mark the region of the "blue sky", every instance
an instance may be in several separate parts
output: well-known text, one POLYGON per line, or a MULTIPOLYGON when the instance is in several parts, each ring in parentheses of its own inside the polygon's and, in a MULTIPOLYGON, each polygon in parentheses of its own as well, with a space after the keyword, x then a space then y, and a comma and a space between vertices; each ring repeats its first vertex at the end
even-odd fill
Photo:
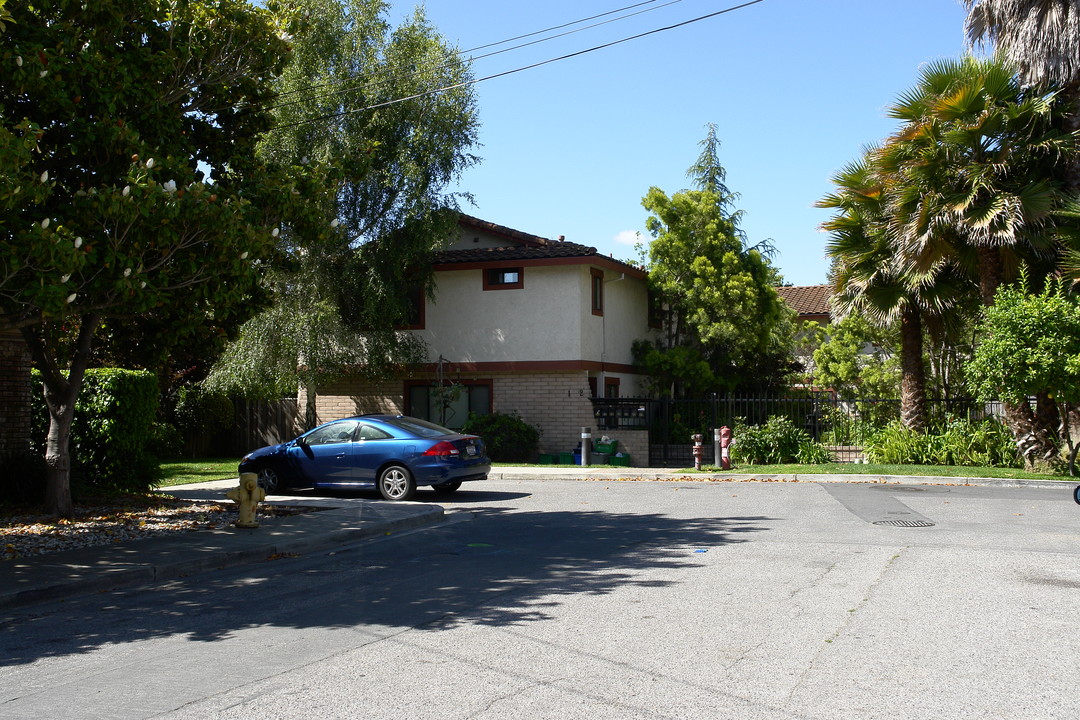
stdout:
MULTIPOLYGON (((648 241, 641 199, 654 184, 670 194, 691 186, 685 171, 698 158, 707 123, 716 123, 729 188, 741 195, 736 206, 745 212, 742 226, 752 244, 771 238, 779 251, 774 261, 789 284, 801 285, 825 283, 828 264, 823 252, 828 237, 817 229, 829 214, 812 206, 831 189, 831 176, 897 127, 885 114, 885 107, 914 83, 923 62, 964 53, 963 8, 958 0, 764 0, 759 3, 686 26, 477 84, 482 162, 465 173, 459 189, 473 193, 477 205, 463 209, 483 219, 547 238, 563 236, 624 260, 634 258, 634 233, 648 241)), ((632 5, 641 0, 575 0, 571 2, 509 3, 504 0, 425 0, 428 18, 450 42, 465 50, 632 5)), ((738 4, 741 0, 658 0, 635 9, 666 6, 623 20, 474 62, 477 78, 503 72, 713 13, 738 4)), ((394 1, 392 19, 398 19, 417 3, 394 1)))

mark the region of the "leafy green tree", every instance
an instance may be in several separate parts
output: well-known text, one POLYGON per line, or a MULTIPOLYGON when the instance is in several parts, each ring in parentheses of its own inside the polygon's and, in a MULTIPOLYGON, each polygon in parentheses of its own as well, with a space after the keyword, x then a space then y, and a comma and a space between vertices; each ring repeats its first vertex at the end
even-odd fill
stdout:
MULTIPOLYGON (((413 335, 394 330, 407 324, 412 290, 431 290, 430 252, 449 237, 456 226, 458 197, 445 189, 477 160, 469 151, 476 143, 477 109, 468 66, 434 29, 419 9, 402 25, 392 29, 386 18, 390 5, 383 0, 282 0, 276 7, 292 31, 292 59, 277 84, 280 95, 273 112, 279 124, 260 143, 260 157, 283 164, 325 163, 340 172, 340 184, 330 207, 337 231, 318 244, 301 228, 283 228, 282 260, 265 275, 274 297, 271 307, 248 323, 210 375, 211 386, 251 396, 293 394, 298 385, 313 389, 350 371, 377 376, 422 357, 423 349, 413 335), (285 325, 294 330, 286 338, 279 330, 285 325)), ((308 392, 308 420, 313 420, 313 392, 308 392)))
MULTIPOLYGON (((774 384, 794 369, 790 359, 794 324, 793 315, 774 290, 781 278, 769 260, 770 246, 766 243, 750 248, 738 226, 739 214, 731 210, 732 195, 723 184, 725 175, 716 155, 715 127, 711 126, 700 158, 690 170, 700 189, 680 191, 670 197, 658 188, 651 188, 641 204, 651 213, 645 226, 653 238, 648 248, 649 281, 663 309, 663 335, 656 345, 658 353, 669 353, 679 347, 691 350, 706 361, 717 386, 729 387, 774 384)), ((691 354, 681 349, 679 357, 663 363, 655 356, 652 364, 686 369, 692 374, 673 384, 699 385, 706 377, 691 354)))
POLYGON ((631 348, 635 363, 647 377, 646 386, 648 394, 659 396, 674 396, 677 390, 686 395, 703 394, 711 390, 717 383, 709 364, 697 349, 681 345, 668 348, 662 348, 646 340, 635 340, 631 348))
POLYGON ((171 319, 170 336, 180 343, 211 321, 244 314, 261 266, 275 246, 272 230, 293 204, 288 169, 257 163, 254 146, 273 121, 264 108, 274 92, 269 82, 282 69, 288 48, 270 14, 238 0, 94 0, 43 0, 15 5, 5 26, 0 85, 0 323, 20 330, 43 379, 50 420, 46 453, 48 508, 59 516, 71 513, 69 436, 74 408, 101 324, 162 312, 171 319))
POLYGON ((815 383, 834 389, 841 397, 853 399, 895 398, 900 385, 900 374, 897 359, 890 349, 895 343, 889 332, 871 323, 858 313, 854 312, 830 324, 826 330, 827 338, 813 354, 816 370, 815 383))
POLYGON ((984 308, 980 338, 967 372, 973 391, 983 400, 999 399, 1026 405, 1029 397, 1044 393, 1058 403, 1060 417, 1070 419, 1051 432, 1034 422, 1022 428, 1027 435, 1042 436, 1039 442, 1017 443, 1029 468, 1056 461, 1060 436, 1068 438, 1071 452, 1069 459, 1070 472, 1074 472, 1077 446, 1072 441, 1068 428, 1080 419, 1080 304, 1075 297, 1068 296, 1060 282, 1049 283, 1040 294, 1029 294, 1024 288, 1026 277, 1021 282, 999 288, 993 305, 984 308), (1034 451, 1041 448, 1050 448, 1038 454, 1034 451))

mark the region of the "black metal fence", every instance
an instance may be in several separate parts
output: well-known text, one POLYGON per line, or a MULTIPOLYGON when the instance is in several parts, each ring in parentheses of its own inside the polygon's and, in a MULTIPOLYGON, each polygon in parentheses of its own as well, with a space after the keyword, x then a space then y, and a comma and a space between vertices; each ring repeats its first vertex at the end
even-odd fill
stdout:
MULTIPOLYGON (((686 467, 693 464, 691 435, 703 434, 705 454, 703 462, 713 465, 713 429, 726 426, 734 428, 737 422, 760 426, 776 415, 787 416, 796 427, 804 429, 810 437, 828 447, 838 462, 851 462, 861 457, 863 442, 867 435, 899 417, 900 403, 899 399, 876 399, 842 400, 830 392, 807 392, 796 394, 768 397, 730 395, 699 399, 594 398, 592 402, 598 430, 648 430, 650 452, 649 465, 655 467, 686 467)), ((966 398, 928 400, 928 413, 931 424, 951 419, 965 419, 973 421, 1002 416, 997 403, 986 404, 966 398)))

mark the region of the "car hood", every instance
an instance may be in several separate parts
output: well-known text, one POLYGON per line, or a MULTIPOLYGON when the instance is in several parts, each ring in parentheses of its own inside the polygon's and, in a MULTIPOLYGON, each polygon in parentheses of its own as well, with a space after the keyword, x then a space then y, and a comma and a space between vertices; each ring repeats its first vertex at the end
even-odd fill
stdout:
POLYGON ((293 444, 293 440, 289 442, 263 447, 246 454, 244 458, 248 461, 284 453, 289 446, 293 444))

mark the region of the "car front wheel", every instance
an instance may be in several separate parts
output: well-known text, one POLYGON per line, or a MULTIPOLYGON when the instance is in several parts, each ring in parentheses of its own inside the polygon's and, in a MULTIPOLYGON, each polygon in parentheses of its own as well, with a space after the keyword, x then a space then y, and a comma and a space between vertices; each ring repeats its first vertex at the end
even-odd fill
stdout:
POLYGON ((281 476, 274 468, 267 466, 262 468, 258 472, 258 485, 265 490, 267 494, 275 493, 284 488, 281 476))
POLYGON ((383 470, 379 477, 378 486, 380 493, 384 499, 393 501, 410 500, 416 492, 416 484, 411 474, 405 467, 394 465, 383 470))

